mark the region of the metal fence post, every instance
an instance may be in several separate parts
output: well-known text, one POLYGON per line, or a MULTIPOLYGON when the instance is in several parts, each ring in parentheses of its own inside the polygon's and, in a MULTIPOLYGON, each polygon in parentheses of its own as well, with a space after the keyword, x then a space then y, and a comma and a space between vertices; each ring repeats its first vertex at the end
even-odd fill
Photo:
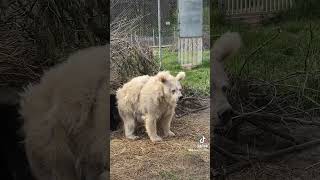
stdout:
POLYGON ((159 56, 160 68, 161 68, 162 63, 162 59, 161 44, 161 16, 160 12, 161 14, 160 4, 160 0, 158 0, 158 29, 159 43, 158 41, 159 45, 159 56))

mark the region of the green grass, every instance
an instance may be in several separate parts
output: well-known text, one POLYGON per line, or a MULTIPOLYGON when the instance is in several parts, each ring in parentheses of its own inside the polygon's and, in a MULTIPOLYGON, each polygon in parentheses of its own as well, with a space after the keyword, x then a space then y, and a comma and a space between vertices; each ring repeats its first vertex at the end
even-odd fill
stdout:
POLYGON ((164 50, 163 53, 163 60, 162 64, 164 70, 169 70, 175 76, 178 72, 182 71, 186 72, 186 79, 182 81, 182 84, 186 87, 195 91, 202 95, 208 96, 210 92, 210 63, 209 59, 210 59, 209 51, 204 51, 203 54, 203 61, 201 65, 190 70, 186 70, 181 68, 180 64, 178 62, 178 56, 177 52, 172 52, 168 50, 164 50))
POLYGON ((227 69, 234 73, 238 74, 244 62, 250 54, 258 47, 268 40, 273 36, 278 33, 278 29, 281 29, 281 33, 272 41, 252 56, 249 60, 243 71, 244 74, 265 79, 275 79, 296 71, 303 71, 305 67, 305 60, 307 63, 307 71, 313 71, 318 70, 320 66, 319 56, 320 52, 320 21, 290 21, 288 22, 284 22, 277 24, 271 24, 253 28, 247 25, 241 25, 243 24, 218 26, 215 28, 213 36, 217 37, 227 31, 234 31, 239 32, 243 40, 243 46, 237 55, 232 58, 227 64, 227 69), (311 24, 313 41, 312 39, 310 46, 309 47, 310 35, 309 25, 311 24))
MULTIPOLYGON (((232 31, 239 32, 243 40, 243 46, 237 54, 229 59, 226 64, 226 70, 230 73, 238 76, 245 61, 247 61, 247 65, 243 69, 241 75, 242 79, 251 78, 256 78, 271 81, 276 81, 284 77, 300 71, 300 75, 280 82, 285 85, 289 84, 298 87, 293 90, 299 93, 308 93, 306 95, 318 102, 320 101, 320 93, 316 93, 313 91, 304 92, 304 86, 317 90, 320 89, 320 72, 316 72, 320 70, 320 19, 289 20, 276 23, 269 23, 257 27, 241 24, 228 24, 216 26, 212 31, 211 34, 214 40, 227 31, 232 31), (279 28, 281 30, 279 35, 273 40, 268 43, 262 48, 255 53, 248 59, 249 55, 265 42, 271 39, 271 37, 278 33, 279 28), (309 75, 305 77, 305 68, 309 75)), ((289 89, 289 87, 287 87, 282 89, 285 91, 289 89)))

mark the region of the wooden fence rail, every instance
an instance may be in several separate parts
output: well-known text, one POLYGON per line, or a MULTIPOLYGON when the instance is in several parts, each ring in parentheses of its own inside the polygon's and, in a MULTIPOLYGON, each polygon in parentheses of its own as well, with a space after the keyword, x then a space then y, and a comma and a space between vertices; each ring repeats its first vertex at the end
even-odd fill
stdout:
POLYGON ((294 0, 220 0, 219 2, 219 6, 222 11, 228 16, 233 16, 247 14, 262 14, 266 13, 266 14, 278 12, 284 10, 289 9, 293 6, 294 2, 294 0))

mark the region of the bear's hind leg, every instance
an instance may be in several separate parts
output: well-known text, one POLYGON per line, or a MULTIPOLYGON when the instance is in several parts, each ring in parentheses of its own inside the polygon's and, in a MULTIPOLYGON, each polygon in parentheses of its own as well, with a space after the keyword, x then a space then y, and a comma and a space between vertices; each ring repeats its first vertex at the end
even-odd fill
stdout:
POLYGON ((134 118, 133 115, 123 113, 120 109, 119 111, 120 115, 124 123, 124 129, 126 138, 133 140, 135 140, 139 138, 139 136, 134 135, 135 130, 136 126, 136 123, 134 118))

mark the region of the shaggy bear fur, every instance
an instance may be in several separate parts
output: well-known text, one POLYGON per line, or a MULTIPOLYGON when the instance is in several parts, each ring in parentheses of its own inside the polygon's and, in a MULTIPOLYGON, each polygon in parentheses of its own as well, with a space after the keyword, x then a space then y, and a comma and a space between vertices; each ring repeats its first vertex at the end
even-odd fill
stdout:
POLYGON ((231 55, 237 52, 241 46, 242 42, 241 43, 241 38, 239 34, 235 32, 228 32, 224 34, 218 39, 217 39, 213 46, 212 52, 213 56, 213 64, 211 68, 211 79, 212 77, 211 86, 211 92, 213 92, 213 96, 212 100, 213 108, 211 108, 213 115, 217 117, 212 122, 214 126, 223 126, 227 124, 231 125, 228 116, 232 113, 232 108, 228 101, 226 92, 229 88, 229 80, 224 68, 224 61, 231 55))
POLYGON ((38 180, 96 180, 105 171, 107 146, 107 90, 106 86, 107 78, 107 73, 108 47, 102 46, 100 47, 93 47, 81 50, 69 56, 67 61, 52 68, 44 74, 39 84, 31 85, 27 87, 21 97, 21 109, 20 113, 25 121, 23 127, 25 138, 24 142, 27 155, 33 173, 38 180))
POLYGON ((170 130, 172 117, 173 117, 178 99, 182 97, 180 81, 185 78, 185 73, 181 72, 175 77, 171 75, 168 71, 163 71, 154 76, 150 76, 146 75, 137 77, 126 83, 122 88, 118 89, 116 96, 117 98, 119 113, 124 123, 125 136, 129 139, 136 139, 139 137, 134 134, 137 122, 144 122, 149 137, 152 142, 161 141, 162 139, 157 132, 157 126, 163 130, 164 137, 176 135, 170 130))

